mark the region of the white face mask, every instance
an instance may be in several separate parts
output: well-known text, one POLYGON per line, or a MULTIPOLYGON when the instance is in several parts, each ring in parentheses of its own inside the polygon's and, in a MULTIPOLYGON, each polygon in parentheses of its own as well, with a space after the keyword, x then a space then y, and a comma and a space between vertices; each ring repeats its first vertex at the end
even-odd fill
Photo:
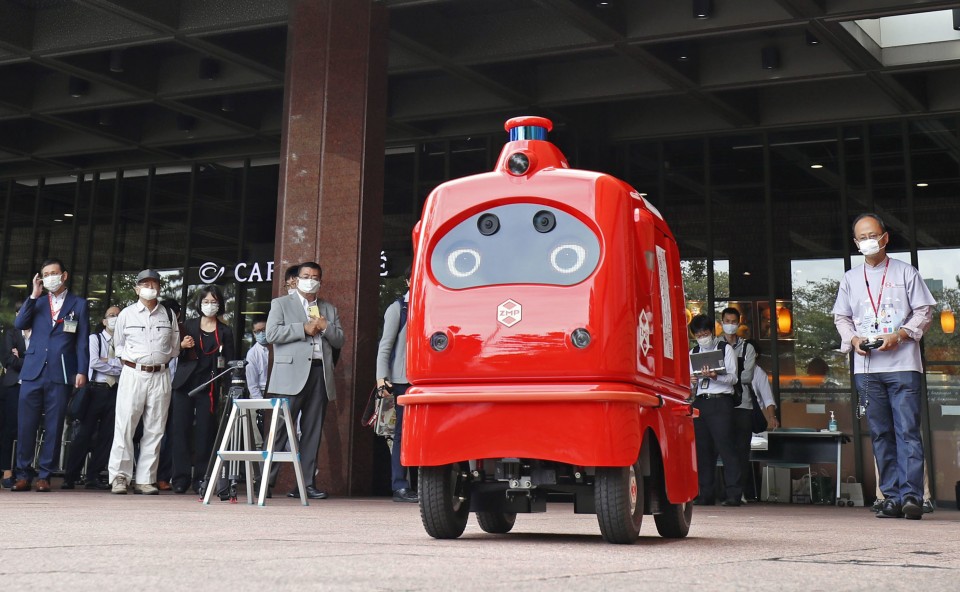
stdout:
POLYGON ((701 337, 697 338, 697 342, 701 349, 706 349, 713 348, 715 342, 713 336, 708 336, 706 337, 701 337))
POLYGON ((152 301, 156 299, 158 295, 158 291, 155 289, 147 287, 141 287, 139 293, 139 297, 143 300, 148 301, 152 301))
POLYGON ((300 291, 307 294, 312 294, 316 292, 320 284, 319 280, 311 279, 299 278, 297 286, 300 291))
POLYGON ((215 316, 219 310, 219 303, 201 303, 201 311, 203 315, 207 317, 211 317, 215 316))
POLYGON ((112 331, 114 330, 116 325, 117 319, 116 317, 110 317, 106 319, 107 324, 106 326, 108 330, 112 331))
POLYGON ((63 282, 62 278, 62 274, 58 275, 54 275, 43 277, 43 280, 42 280, 44 288, 51 292, 55 292, 62 286, 63 282))
POLYGON ((870 256, 875 254, 880 251, 879 239, 865 239, 858 242, 858 247, 860 252, 865 256, 870 256))
POLYGON ((723 324, 722 326, 723 332, 727 335, 735 335, 737 331, 739 324, 723 324))

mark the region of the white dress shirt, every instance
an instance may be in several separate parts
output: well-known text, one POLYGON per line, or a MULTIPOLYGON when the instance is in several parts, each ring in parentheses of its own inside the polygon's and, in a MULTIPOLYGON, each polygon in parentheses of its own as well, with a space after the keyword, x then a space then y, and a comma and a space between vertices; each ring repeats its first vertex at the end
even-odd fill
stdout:
POLYGON ((126 308, 118 316, 114 334, 116 355, 123 360, 146 365, 166 364, 180 353, 180 335, 175 317, 171 313, 169 317, 163 306, 157 304, 152 312, 139 300, 126 308))
MULTIPOLYGON (((705 388, 703 385, 703 379, 697 379, 697 395, 710 394, 733 394, 735 385, 737 381, 737 356, 735 348, 729 345, 724 348, 724 361, 725 373, 718 374, 717 378, 711 379, 707 378, 707 384, 705 388)), ((719 340, 715 340, 714 347, 709 349, 700 348, 699 352, 713 351, 720 347, 719 340)), ((691 361, 690 371, 692 375, 694 369, 691 361)))
POLYGON ((89 379, 94 382, 111 383, 121 374, 122 364, 115 354, 111 356, 111 349, 113 338, 109 331, 105 330, 97 333, 91 333, 89 337, 89 379))
POLYGON ((247 385, 251 398, 259 399, 263 398, 263 392, 266 390, 269 352, 268 348, 255 341, 246 356, 247 365, 245 369, 247 385))

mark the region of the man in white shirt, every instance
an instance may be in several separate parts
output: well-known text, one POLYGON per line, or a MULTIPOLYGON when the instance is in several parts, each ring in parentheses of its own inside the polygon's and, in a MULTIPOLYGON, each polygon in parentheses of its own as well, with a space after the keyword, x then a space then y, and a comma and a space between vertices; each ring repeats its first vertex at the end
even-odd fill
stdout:
POLYGON ((246 356, 247 365, 245 369, 246 375, 247 387, 251 398, 262 399, 267 386, 267 375, 269 364, 269 351, 267 347, 266 332, 266 319, 259 316, 253 319, 252 327, 254 342, 246 356))
POLYGON ((718 453, 723 462, 725 493, 724 506, 740 506, 742 494, 740 463, 735 451, 733 410, 739 403, 735 398, 734 386, 737 382, 737 356, 735 350, 722 340, 718 340, 714 334, 714 320, 706 315, 697 315, 691 321, 689 327, 698 344, 690 353, 712 351, 721 348, 724 352, 724 372, 719 373, 706 366, 694 369, 691 362, 691 384, 696 386, 693 406, 700 411, 694 423, 700 495, 693 501, 697 505, 714 505, 716 462, 718 453))
POLYGON ((80 426, 71 445, 61 489, 74 489, 88 453, 90 454, 85 477, 86 489, 110 489, 109 484, 100 481, 99 476, 106 467, 111 447, 115 416, 117 384, 122 366, 114 351, 113 335, 120 309, 114 305, 107 309, 102 322, 102 331, 89 335, 89 348, 90 364, 85 396, 84 408, 79 416, 80 426))
POLYGON ((137 302, 125 308, 118 317, 115 334, 115 350, 123 365, 118 387, 114 436, 109 463, 109 474, 113 494, 126 494, 133 472, 133 434, 142 415, 143 421, 143 435, 140 442, 140 456, 136 464, 135 493, 154 495, 160 493, 155 486, 159 449, 167 417, 171 394, 171 382, 168 365, 171 359, 176 358, 180 350, 180 336, 175 316, 157 301, 160 285, 160 276, 156 270, 147 269, 138 273, 135 289, 139 298, 137 302))
POLYGON ((854 351, 854 376, 858 392, 865 403, 874 452, 880 474, 880 487, 885 499, 877 517, 918 519, 922 517, 924 458, 920 424, 922 365, 919 342, 932 319, 932 310, 936 302, 916 268, 886 255, 890 237, 881 219, 876 214, 862 214, 853 222, 854 241, 865 260, 864 264, 849 270, 842 278, 833 311, 835 324, 841 337, 841 352, 854 351))

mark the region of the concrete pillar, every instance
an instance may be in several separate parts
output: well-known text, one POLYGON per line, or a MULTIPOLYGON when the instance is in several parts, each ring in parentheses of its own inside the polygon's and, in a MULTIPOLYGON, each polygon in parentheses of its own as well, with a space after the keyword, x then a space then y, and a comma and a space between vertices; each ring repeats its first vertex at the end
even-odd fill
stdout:
MULTIPOLYGON (((282 294, 283 271, 291 264, 313 260, 323 267, 323 285, 319 295, 337 306, 346 339, 336 370, 337 401, 329 406, 323 432, 316 482, 319 488, 337 496, 370 494, 373 435, 360 429, 358 418, 375 378, 375 359, 379 322, 378 316, 379 254, 381 244, 386 104, 387 12, 383 6, 366 0, 290 0, 290 8, 276 236, 274 294, 282 294)), ((276 491, 283 493, 293 482, 292 471, 285 467, 276 491)))

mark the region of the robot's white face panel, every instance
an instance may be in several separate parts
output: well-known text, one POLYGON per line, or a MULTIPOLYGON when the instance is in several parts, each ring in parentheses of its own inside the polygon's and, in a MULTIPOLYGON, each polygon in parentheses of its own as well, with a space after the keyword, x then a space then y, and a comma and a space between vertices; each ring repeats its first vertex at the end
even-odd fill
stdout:
POLYGON ((448 288, 459 289, 498 284, 538 284, 573 285, 586 279, 599 264, 600 246, 598 237, 588 226, 573 216, 558 209, 537 204, 512 204, 492 208, 464 220, 439 240, 431 258, 431 268, 438 281, 448 288))

